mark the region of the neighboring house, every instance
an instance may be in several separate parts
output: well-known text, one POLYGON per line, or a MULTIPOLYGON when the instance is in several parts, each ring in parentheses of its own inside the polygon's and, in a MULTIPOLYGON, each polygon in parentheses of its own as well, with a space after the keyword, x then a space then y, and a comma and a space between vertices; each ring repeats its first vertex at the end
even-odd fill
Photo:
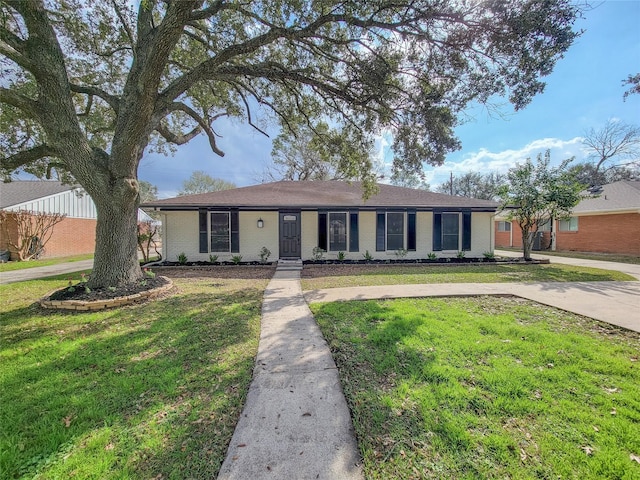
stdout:
MULTIPOLYGON (((93 253, 95 249, 95 235, 97 214, 95 204, 89 195, 82 189, 76 186, 66 185, 56 181, 15 181, 0 184, 0 209, 8 211, 24 210, 34 212, 66 214, 65 218, 53 228, 52 236, 45 246, 44 257, 57 257, 89 253, 93 253)), ((4 227, 0 229, 0 250, 9 250, 4 227)), ((139 210, 139 221, 146 220, 150 218, 147 214, 139 210)), ((15 235, 15 226, 10 224, 8 228, 9 235, 15 235)))
MULTIPOLYGON (((561 251, 575 251, 601 253, 612 253, 632 255, 640 255, 640 181, 619 181, 591 190, 592 197, 583 199, 573 210, 572 215, 569 219, 554 220, 553 225, 549 223, 542 228, 540 245, 541 249, 551 249, 561 251), (555 242, 551 241, 555 236, 555 242)), ((495 247, 522 247, 522 232, 516 222, 509 222, 504 217, 498 216, 495 223, 495 247)))
POLYGON ((142 206, 161 212, 163 227, 163 258, 175 261, 182 252, 191 261, 208 261, 211 255, 216 255, 221 262, 239 254, 245 262, 259 260, 262 246, 272 251, 269 261, 286 258, 312 260, 316 247, 326 250, 325 258, 336 258, 341 251, 347 259, 362 260, 366 252, 378 259, 392 259, 406 250, 406 259, 426 258, 433 251, 440 257, 454 257, 462 250, 469 257, 482 257, 483 253, 493 250, 493 217, 497 206, 496 202, 457 197, 425 191, 380 184, 380 192, 367 200, 362 200, 362 186, 357 182, 350 183, 335 181, 281 181, 236 189, 158 200, 142 206))

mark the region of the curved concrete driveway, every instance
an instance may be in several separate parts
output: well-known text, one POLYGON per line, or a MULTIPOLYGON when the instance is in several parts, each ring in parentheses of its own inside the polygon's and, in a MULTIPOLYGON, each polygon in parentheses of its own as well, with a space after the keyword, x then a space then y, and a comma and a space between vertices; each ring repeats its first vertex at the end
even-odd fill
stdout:
MULTIPOLYGON (((640 282, 541 282, 539 283, 481 283, 393 285, 316 290, 304 292, 307 302, 325 302, 387 298, 464 296, 487 295, 512 295, 526 298, 547 305, 602 321, 638 332, 640 332, 640 282)), ((611 262, 586 260, 552 256, 534 255, 534 258, 549 258, 551 263, 562 263, 621 271, 640 279, 640 265, 625 264, 611 262)), ((500 256, 521 256, 514 252, 495 251, 500 256)))
POLYGON ((52 276, 81 271, 93 268, 93 259, 62 263, 43 267, 37 267, 5 272, 0 272, 0 284, 4 284, 17 282, 36 279, 52 276))

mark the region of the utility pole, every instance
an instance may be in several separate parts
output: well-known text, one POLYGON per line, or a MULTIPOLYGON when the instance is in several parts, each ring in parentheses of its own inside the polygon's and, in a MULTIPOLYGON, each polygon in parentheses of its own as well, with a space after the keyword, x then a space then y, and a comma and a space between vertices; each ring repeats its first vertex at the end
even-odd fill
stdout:
POLYGON ((453 195, 453 174, 451 170, 450 175, 450 195, 454 196, 453 195))

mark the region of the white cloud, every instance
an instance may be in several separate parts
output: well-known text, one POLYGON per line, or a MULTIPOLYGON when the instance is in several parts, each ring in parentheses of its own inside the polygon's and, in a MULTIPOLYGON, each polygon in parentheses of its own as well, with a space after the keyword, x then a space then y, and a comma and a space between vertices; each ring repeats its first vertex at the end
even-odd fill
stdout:
POLYGON ((587 155, 583 147, 583 137, 575 137, 569 140, 564 140, 556 138, 545 138, 535 140, 519 149, 509 149, 497 152, 493 152, 483 148, 477 151, 464 154, 458 159, 452 158, 447 160, 441 167, 426 167, 426 174, 428 182, 434 187, 448 180, 451 174, 455 175, 470 172, 476 172, 484 174, 493 172, 504 173, 517 164, 550 150, 552 163, 554 165, 568 158, 575 157, 577 163, 586 159, 587 155))

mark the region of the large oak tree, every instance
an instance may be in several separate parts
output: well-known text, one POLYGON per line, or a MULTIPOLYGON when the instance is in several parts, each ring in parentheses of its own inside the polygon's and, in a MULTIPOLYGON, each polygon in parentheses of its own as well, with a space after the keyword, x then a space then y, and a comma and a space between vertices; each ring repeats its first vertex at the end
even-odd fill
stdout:
POLYGON ((578 34, 572 27, 580 8, 568 0, 391 0, 258 0, 254 1, 212 0, 142 0, 135 12, 128 0, 3 0, 0 4, 0 61, 2 70, 0 126, 1 168, 5 176, 22 169, 42 176, 54 170, 71 175, 92 197, 98 209, 97 241, 91 286, 113 286, 135 281, 141 277, 136 255, 136 210, 139 204, 138 166, 146 149, 184 144, 201 133, 207 136, 214 154, 224 155, 212 122, 223 116, 238 118, 259 131, 270 118, 292 132, 328 121, 338 126, 366 156, 373 132, 392 131, 396 169, 417 172, 423 162, 441 164, 447 152, 460 147, 453 133, 458 114, 470 101, 487 102, 495 95, 506 95, 517 110, 545 87, 540 78, 547 75, 578 34))

